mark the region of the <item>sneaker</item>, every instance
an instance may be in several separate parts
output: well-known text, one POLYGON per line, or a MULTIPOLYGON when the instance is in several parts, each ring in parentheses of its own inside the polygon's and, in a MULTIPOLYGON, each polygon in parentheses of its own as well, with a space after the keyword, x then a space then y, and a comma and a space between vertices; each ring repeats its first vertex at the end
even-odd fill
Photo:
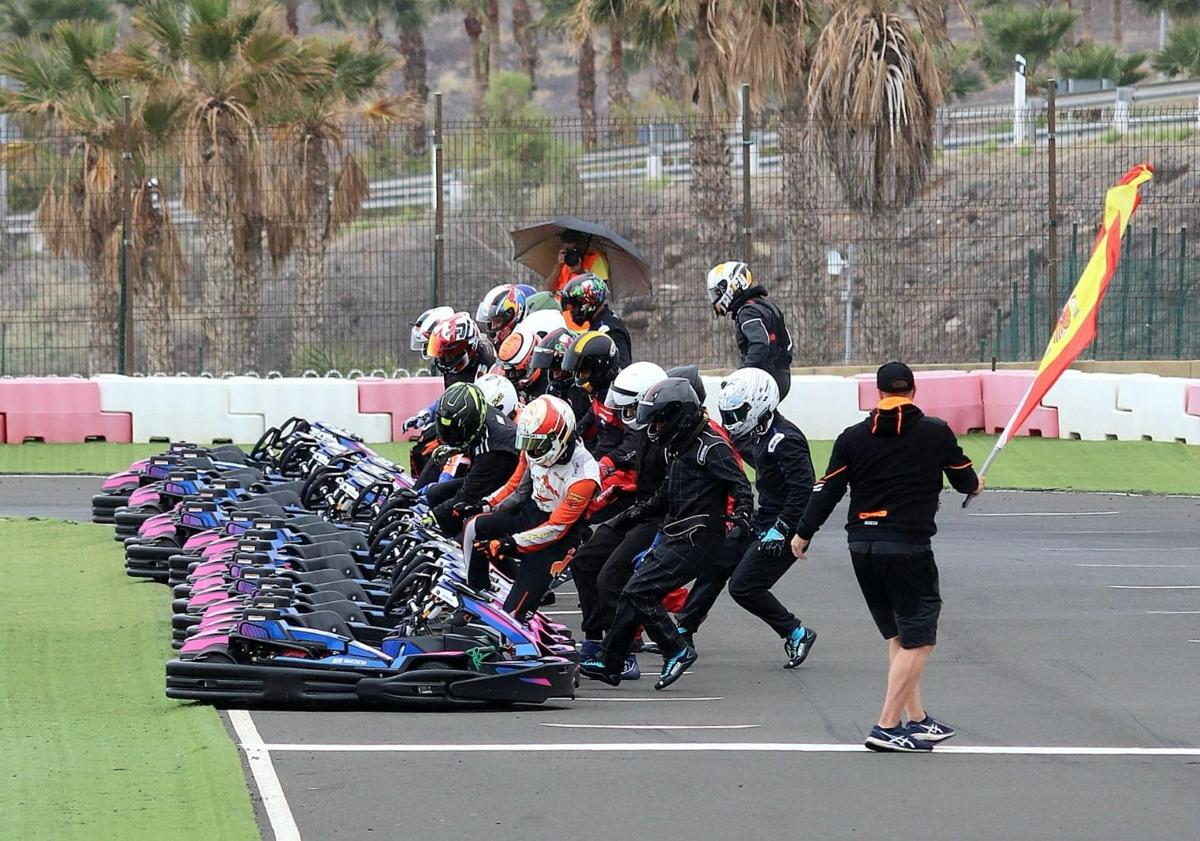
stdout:
POLYGON ((666 659, 659 679, 654 686, 655 690, 665 689, 681 677, 698 659, 698 655, 692 647, 686 645, 675 654, 666 659))
POLYGON ((630 654, 625 661, 621 675, 621 680, 637 680, 641 678, 641 673, 638 661, 636 655, 630 654))
POLYGON ((872 751, 883 752, 932 752, 932 743, 914 739, 905 725, 900 725, 893 728, 884 728, 876 724, 865 741, 865 746, 872 751))
POLYGON ((817 636, 816 632, 802 626, 793 630, 785 642, 785 651, 788 661, 783 668, 791 669, 801 665, 806 659, 817 636))
POLYGON ((614 687, 619 685, 621 681, 621 675, 612 673, 608 671, 603 660, 597 658, 581 662, 579 668, 579 673, 584 677, 593 680, 597 680, 614 687))
POLYGON ((955 729, 934 719, 927 714, 923 720, 918 722, 909 722, 908 727, 911 737, 915 740, 934 744, 951 738, 956 735, 955 729))
POLYGON ((598 659, 601 657, 602 649, 602 642, 597 640, 583 640, 579 646, 579 662, 598 659))

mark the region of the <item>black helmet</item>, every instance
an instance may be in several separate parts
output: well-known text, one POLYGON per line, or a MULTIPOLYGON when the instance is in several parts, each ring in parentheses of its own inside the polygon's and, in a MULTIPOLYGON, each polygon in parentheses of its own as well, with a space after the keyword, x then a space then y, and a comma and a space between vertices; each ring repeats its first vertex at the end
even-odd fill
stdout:
POLYGON ((667 376, 681 378, 687 380, 702 403, 706 400, 706 390, 697 365, 684 365, 671 368, 666 371, 667 376))
POLYGON ((434 412, 435 428, 438 439, 445 445, 456 448, 463 448, 471 445, 479 438, 486 425, 488 405, 481 390, 473 384, 459 382, 451 385, 438 400, 434 412))
POLYGON ((577 384, 591 395, 604 395, 620 370, 616 345, 606 333, 595 331, 588 331, 579 335, 567 351, 562 364, 563 371, 573 373, 577 384))
POLYGON ((565 327, 560 327, 549 332, 538 343, 534 349, 530 366, 532 370, 546 370, 550 380, 564 379, 568 374, 563 369, 563 362, 568 351, 576 339, 578 334, 565 327))
POLYGON ((703 406, 691 385, 684 378, 670 377, 650 387, 638 402, 637 423, 647 429, 650 439, 667 448, 679 451, 696 437, 706 424, 703 406))

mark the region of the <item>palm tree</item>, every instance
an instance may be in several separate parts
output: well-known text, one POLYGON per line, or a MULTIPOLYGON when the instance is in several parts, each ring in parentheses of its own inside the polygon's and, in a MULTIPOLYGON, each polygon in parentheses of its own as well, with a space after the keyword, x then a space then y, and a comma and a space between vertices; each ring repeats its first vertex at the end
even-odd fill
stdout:
POLYGON ((995 81, 1011 77, 1013 56, 1020 53, 1026 60, 1026 75, 1031 79, 1030 88, 1041 87, 1045 80, 1039 77, 1039 71, 1055 52, 1062 47, 1072 28, 1076 16, 1068 9, 1054 6, 1039 5, 1035 7, 1000 6, 983 14, 980 18, 986 35, 980 56, 985 69, 995 81))
POLYGON ((119 280, 122 204, 128 203, 130 219, 127 276, 132 298, 144 310, 138 322, 146 327, 147 365, 153 370, 172 370, 171 316, 178 303, 178 281, 184 263, 161 189, 147 171, 148 150, 162 144, 173 129, 180 102, 168 92, 110 83, 96 74, 95 63, 115 45, 116 24, 59 22, 44 36, 10 41, 0 53, 0 72, 14 80, 18 88, 0 90, 0 111, 16 115, 30 132, 46 132, 46 139, 10 145, 4 156, 31 155, 53 174, 34 216, 50 252, 81 260, 91 295, 91 371, 114 370, 117 359, 119 280), (128 148, 130 182, 122 182, 122 152, 128 148), (124 123, 122 93, 130 96, 130 122, 124 123))
POLYGON ((582 141, 585 148, 593 148, 597 141, 596 86, 596 59, 592 28, 578 25, 577 7, 576 0, 542 0, 543 14, 538 24, 539 28, 556 33, 568 31, 576 45, 576 92, 580 118, 582 141))
POLYGON ((299 10, 300 0, 285 0, 285 22, 288 33, 294 37, 299 37, 299 10))
POLYGON ((0 0, 0 33, 15 38, 38 37, 49 38, 56 24, 61 21, 109 21, 113 18, 112 0, 16 0, 0 0))
POLYGON ((531 8, 528 0, 514 0, 512 11, 512 25, 513 39, 519 53, 518 68, 528 76, 533 90, 537 89, 537 68, 539 63, 538 38, 531 8))
POLYGON ((283 97, 269 115, 276 123, 269 131, 269 161, 266 211, 272 257, 278 263, 295 252, 291 310, 291 361, 296 362, 297 339, 302 330, 317 340, 321 333, 325 311, 326 268, 325 257, 328 244, 337 228, 358 216, 368 192, 366 175, 345 142, 345 123, 354 116, 389 122, 419 115, 424 111, 414 100, 381 98, 393 60, 380 48, 357 49, 349 39, 334 43, 309 38, 303 46, 304 62, 329 69, 300 82, 293 96, 283 97))
POLYGON ((486 0, 485 11, 487 46, 487 75, 489 80, 495 76, 500 70, 502 57, 500 15, 498 0, 486 0))
POLYGON ((1112 37, 1114 44, 1118 47, 1122 46, 1124 37, 1123 14, 1123 4, 1122 0, 1112 0, 1111 6, 1112 10, 1112 37))
POLYGON ((625 0, 580 0, 574 16, 576 25, 581 31, 580 36, 591 35, 596 27, 603 26, 607 31, 609 43, 608 67, 606 73, 609 114, 618 114, 627 109, 630 101, 627 75, 624 64, 624 39, 627 22, 631 22, 635 14, 634 4, 625 0))
POLYGON ((1053 60, 1060 77, 1070 79, 1108 79, 1120 86, 1134 85, 1146 78, 1148 73, 1142 69, 1148 57, 1146 53, 1134 53, 1122 56, 1112 45, 1083 42, 1056 55, 1053 60))
POLYGON ((1156 56, 1153 63, 1155 69, 1166 76, 1172 78, 1179 76, 1194 78, 1200 75, 1200 19, 1186 19, 1176 23, 1169 31, 1165 47, 1156 56))
POLYGON ((258 118, 279 98, 327 70, 307 62, 298 42, 282 31, 265 0, 145 0, 132 19, 138 38, 109 57, 105 69, 113 78, 133 80, 174 93, 184 104, 185 119, 181 138, 184 204, 201 217, 206 281, 203 302, 207 366, 220 371, 257 364, 264 223, 258 118))

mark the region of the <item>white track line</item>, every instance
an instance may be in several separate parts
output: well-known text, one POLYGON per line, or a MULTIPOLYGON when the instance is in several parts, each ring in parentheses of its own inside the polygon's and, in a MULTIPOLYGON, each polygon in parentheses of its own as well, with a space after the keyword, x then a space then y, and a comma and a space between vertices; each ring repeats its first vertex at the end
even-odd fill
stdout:
POLYGON ((1200 643, 1200 639, 1189 639, 1188 642, 1191 643, 1200 643))
POLYGON ((1149 610, 1145 612, 1150 615, 1195 615, 1200 614, 1200 610, 1154 611, 1156 610, 1149 610))
MULTIPOLYGON (((271 752, 354 753, 531 753, 618 752, 763 752, 806 753, 869 753, 862 744, 832 744, 727 742, 683 743, 556 743, 469 744, 270 744, 263 746, 271 752)), ((968 746, 938 746, 935 752, 963 755, 1067 756, 1166 757, 1200 757, 1200 748, 1082 747, 1034 746, 968 746)))
POLYGON ((1035 551, 1050 552, 1121 552, 1125 553, 1132 552, 1157 552, 1198 551, 1200 547, 1192 546, 1181 547, 1173 546, 1166 547, 1040 547, 1035 551))
POLYGON ((1077 563, 1072 566, 1084 568, 1128 568, 1151 569, 1165 569, 1194 568, 1199 565, 1189 564, 1099 564, 1077 563))
POLYGON ((568 729, 643 730, 743 730, 757 728, 762 725, 756 724, 714 725, 621 725, 553 723, 541 722, 539 726, 568 729))
POLYGON ((1094 511, 1090 512, 996 512, 992 513, 982 512, 968 512, 966 516, 977 517, 1068 517, 1091 516, 1104 516, 1119 515, 1120 511, 1094 511))
POLYGON ((578 697, 571 700, 582 702, 624 702, 629 703, 652 702, 694 702, 723 701, 724 697, 716 696, 707 696, 703 697, 614 697, 578 697))
POLYGON ((1200 585, 1107 585, 1110 589, 1129 590, 1195 590, 1200 589, 1200 585))
POLYGON ((249 712, 245 710, 229 710, 228 715, 239 742, 246 755, 248 764, 270 824, 275 841, 301 841, 301 837, 293 815, 270 757, 271 746, 265 745, 249 712))

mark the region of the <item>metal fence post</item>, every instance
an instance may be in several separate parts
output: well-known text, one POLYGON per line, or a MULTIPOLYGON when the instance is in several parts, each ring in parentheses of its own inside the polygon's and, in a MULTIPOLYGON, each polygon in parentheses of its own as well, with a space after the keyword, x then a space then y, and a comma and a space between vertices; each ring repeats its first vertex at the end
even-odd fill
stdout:
POLYGON ((437 307, 441 304, 444 276, 444 185, 443 134, 443 101, 441 92, 435 92, 434 97, 434 115, 432 152, 433 158, 434 245, 433 254, 433 269, 431 299, 431 306, 437 307))
POLYGON ((1175 335, 1174 339, 1175 351, 1175 358, 1182 359, 1182 343, 1184 315, 1186 304, 1185 284, 1186 278, 1187 226, 1183 225, 1180 230, 1176 280, 1178 285, 1177 291, 1175 335))
POLYGON ((129 144, 130 100, 129 95, 123 95, 123 111, 121 170, 119 186, 121 213, 121 230, 119 248, 119 264, 118 335, 118 373, 125 375, 133 358, 133 303, 128 289, 127 254, 129 242, 129 205, 130 193, 129 170, 131 155, 129 144))
POLYGON ((1048 134, 1047 158, 1048 172, 1048 235, 1047 239, 1048 259, 1048 299, 1049 335, 1053 335, 1056 323, 1059 317, 1058 262, 1058 246, 1057 227, 1058 223, 1057 202, 1056 116, 1056 80, 1049 81, 1048 92, 1047 130, 1048 134))
POLYGON ((1158 270, 1158 226, 1153 224, 1150 234, 1150 261, 1148 277, 1147 300, 1147 309, 1145 322, 1146 334, 1146 348, 1147 358, 1153 358, 1156 309, 1158 270))
POLYGON ((742 260, 747 263, 751 262, 752 234, 751 166, 751 148, 752 144, 750 114, 750 86, 742 83, 741 90, 742 177, 742 260))

